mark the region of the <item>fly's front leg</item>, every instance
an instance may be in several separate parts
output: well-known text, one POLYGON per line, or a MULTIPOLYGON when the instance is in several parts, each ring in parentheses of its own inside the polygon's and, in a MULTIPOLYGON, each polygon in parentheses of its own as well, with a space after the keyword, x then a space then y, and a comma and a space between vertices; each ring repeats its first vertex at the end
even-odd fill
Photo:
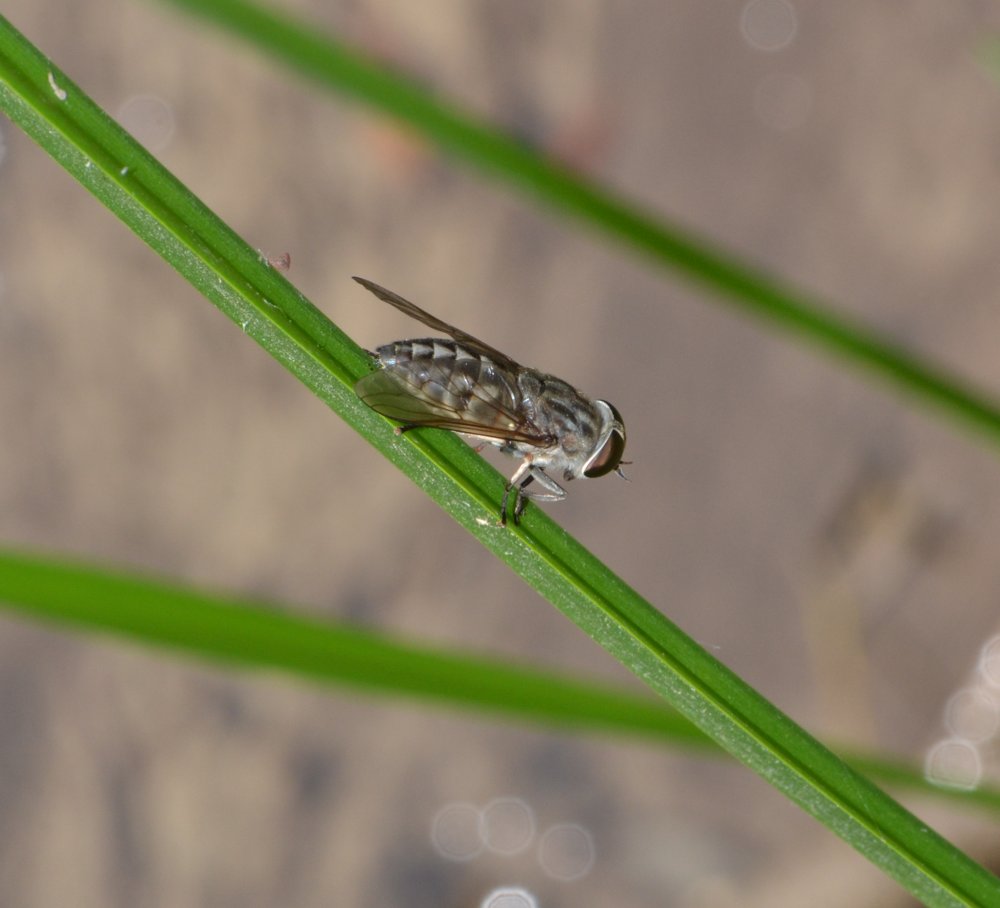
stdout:
POLYGON ((533 474, 529 474, 524 480, 518 488, 518 493, 516 497, 513 512, 513 518, 515 525, 518 525, 528 502, 528 496, 524 490, 535 478, 533 474))
POLYGON ((530 456, 527 456, 522 462, 506 484, 501 506, 500 525, 506 527, 507 519, 507 508, 510 492, 516 485, 517 489, 514 503, 513 516, 515 524, 517 524, 524 509, 523 500, 523 487, 532 481, 532 468, 530 456))
MULTIPOLYGON (((566 491, 541 468, 533 465, 530 470, 531 478, 536 479, 544 491, 534 491, 526 497, 541 501, 554 501, 563 500, 566 496, 566 491)), ((524 488, 528 483, 524 482, 521 487, 524 488)))
POLYGON ((530 458, 526 458, 508 482, 501 507, 501 525, 506 525, 507 505, 510 491, 517 485, 517 490, 512 514, 515 524, 518 524, 530 498, 542 501, 563 500, 566 496, 566 491, 540 468, 533 465, 530 458), (543 490, 529 493, 524 490, 536 479, 543 490))
POLYGON ((518 488, 518 494, 513 513, 514 523, 518 524, 530 498, 541 501, 552 501, 561 500, 566 497, 566 491, 540 468, 532 466, 528 475, 518 488), (529 493, 524 490, 536 479, 544 491, 534 491, 529 493))

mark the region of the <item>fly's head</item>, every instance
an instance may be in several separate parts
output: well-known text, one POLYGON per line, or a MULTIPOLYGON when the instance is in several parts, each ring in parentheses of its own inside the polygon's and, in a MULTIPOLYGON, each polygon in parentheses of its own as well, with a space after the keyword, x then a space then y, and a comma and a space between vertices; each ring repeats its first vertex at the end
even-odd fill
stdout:
POLYGON ((594 403, 600 418, 600 428, 593 451, 580 467, 579 474, 587 478, 597 478, 613 471, 621 473, 620 464, 624 453, 626 441, 626 431, 621 415, 613 405, 603 400, 596 400, 594 403))

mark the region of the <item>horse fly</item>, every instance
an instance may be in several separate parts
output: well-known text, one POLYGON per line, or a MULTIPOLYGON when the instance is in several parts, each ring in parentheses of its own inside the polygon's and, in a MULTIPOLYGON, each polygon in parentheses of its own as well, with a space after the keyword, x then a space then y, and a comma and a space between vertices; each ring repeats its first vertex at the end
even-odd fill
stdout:
POLYGON ((522 461, 506 484, 500 512, 500 525, 506 525, 510 492, 516 489, 511 515, 517 525, 530 497, 540 501, 562 500, 567 493, 546 471, 553 471, 565 481, 603 476, 613 470, 624 477, 620 467, 627 438, 620 412, 605 400, 591 400, 559 378, 522 366, 491 346, 433 316, 398 295, 364 278, 353 278, 380 299, 432 329, 450 336, 451 340, 439 338, 400 340, 379 347, 374 354, 379 369, 361 378, 354 387, 362 401, 377 412, 400 423, 399 432, 418 427, 444 428, 491 445, 522 461))

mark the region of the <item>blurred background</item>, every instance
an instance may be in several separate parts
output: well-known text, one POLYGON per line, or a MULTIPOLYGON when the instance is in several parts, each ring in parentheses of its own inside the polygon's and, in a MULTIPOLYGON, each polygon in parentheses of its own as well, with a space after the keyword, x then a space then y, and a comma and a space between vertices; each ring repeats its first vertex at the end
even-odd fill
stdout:
MULTIPOLYGON (((1000 466, 990 446, 705 296, 702 292, 453 162, 385 120, 322 93, 242 45, 165 5, 122 0, 5 0, 3 13, 257 249, 291 257, 289 279, 360 343, 372 347, 417 330, 349 280, 359 273, 395 290, 516 357, 616 403, 629 425, 630 479, 577 484, 549 513, 714 654, 823 740, 906 758, 964 784, 999 780, 996 701, 1000 687, 1000 466)), ((743 767, 646 744, 540 730, 203 666, 121 643, 57 632, 0 615, 0 888, 5 906, 484 906, 499 887, 523 887, 500 906, 689 906, 912 905, 891 881, 743 767)), ((601 182, 987 388, 1000 388, 1000 84, 983 50, 1000 28, 998 3, 878 2, 456 2, 286 0, 282 7, 352 42, 601 182)), ((0 122, 0 543, 63 553, 297 606, 302 612, 638 687, 639 683, 494 559, 173 272, 6 119, 0 122)), ((908 796, 903 802, 994 870, 1000 865, 998 825, 987 816, 908 796)))

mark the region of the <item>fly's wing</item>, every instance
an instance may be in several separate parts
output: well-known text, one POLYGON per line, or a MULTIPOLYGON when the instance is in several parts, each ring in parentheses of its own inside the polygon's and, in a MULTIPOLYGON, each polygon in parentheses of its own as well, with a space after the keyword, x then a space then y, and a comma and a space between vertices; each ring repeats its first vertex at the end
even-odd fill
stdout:
POLYGON ((523 367, 506 355, 469 334, 439 319, 397 294, 367 279, 355 276, 353 279, 380 299, 412 318, 435 330, 443 332, 468 347, 484 354, 499 366, 515 371, 523 367))
POLYGON ((409 427, 423 426, 445 429, 463 434, 492 439, 516 441, 539 446, 548 446, 554 439, 524 427, 524 419, 497 398, 483 393, 477 394, 475 404, 463 403, 456 405, 429 394, 400 373, 385 369, 380 369, 361 378, 355 385, 356 393, 365 404, 384 416, 398 421, 409 427))

